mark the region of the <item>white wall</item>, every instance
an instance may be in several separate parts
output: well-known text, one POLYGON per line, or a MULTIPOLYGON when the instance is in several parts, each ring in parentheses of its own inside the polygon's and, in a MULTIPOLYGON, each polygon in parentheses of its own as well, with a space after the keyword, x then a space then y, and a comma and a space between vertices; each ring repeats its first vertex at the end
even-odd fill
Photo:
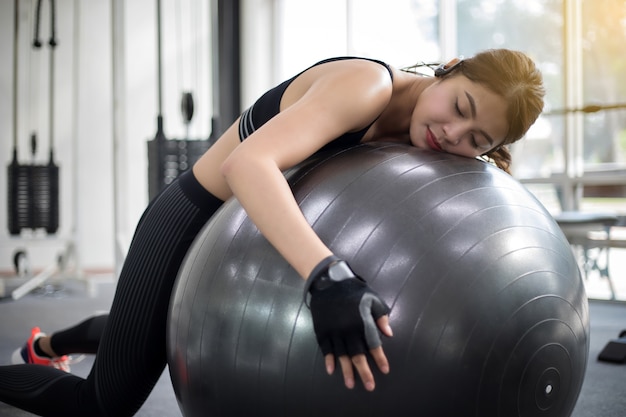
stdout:
MULTIPOLYGON (((12 255, 17 248, 27 249, 32 267, 37 268, 52 263, 66 241, 75 241, 82 266, 87 270, 114 268, 114 245, 116 234, 127 244, 137 221, 147 202, 147 141, 154 137, 157 117, 156 2, 152 0, 119 1, 123 8, 122 48, 116 51, 124 64, 119 78, 123 83, 119 105, 124 112, 117 130, 120 149, 117 168, 121 177, 119 187, 113 187, 113 118, 111 0, 57 0, 57 34, 59 45, 55 52, 55 78, 54 123, 55 161, 60 167, 60 229, 55 236, 34 235, 9 236, 6 202, 0 208, 0 271, 12 271, 12 255), (121 223, 115 231, 113 202, 116 195, 122 209, 121 223)), ((166 137, 183 138, 185 133, 179 108, 181 91, 191 89, 194 93, 196 109, 190 132, 190 138, 205 138, 210 135, 211 103, 210 79, 209 2, 163 0, 163 109, 166 137)), ((30 163, 28 143, 31 130, 36 129, 40 143, 36 163, 47 163, 48 139, 48 48, 34 53, 30 47, 33 34, 35 0, 20 0, 19 25, 18 136, 19 158, 22 163, 30 163)), ((0 154, 6 167, 11 160, 13 131, 12 115, 13 65, 13 1, 3 0, 0 5, 0 71, 0 154)), ((49 36, 49 2, 44 0, 41 17, 41 38, 46 43, 49 36)), ((0 195, 3 202, 7 197, 7 169, 0 170, 0 195)))
POLYGON ((278 35, 276 31, 278 24, 275 17, 276 9, 275 0, 242 0, 241 7, 241 46, 242 50, 241 63, 241 104, 243 108, 249 107, 265 91, 271 86, 276 84, 278 80, 275 68, 276 56, 275 42, 278 35))

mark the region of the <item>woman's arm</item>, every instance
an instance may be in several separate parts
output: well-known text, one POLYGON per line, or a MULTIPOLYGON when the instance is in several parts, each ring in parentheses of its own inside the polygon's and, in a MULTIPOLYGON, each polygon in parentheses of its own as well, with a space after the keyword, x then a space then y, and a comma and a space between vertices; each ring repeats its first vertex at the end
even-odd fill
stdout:
MULTIPOLYGON (((391 81, 385 67, 366 61, 348 61, 349 65, 343 62, 334 63, 333 72, 322 72, 295 101, 242 142, 226 159, 222 165, 221 171, 230 189, 245 209, 248 215, 263 234, 304 279, 308 277, 314 266, 331 253, 306 221, 295 200, 282 172, 306 159, 330 141, 349 131, 359 130, 373 121, 382 111, 388 102, 391 94, 391 81)), ((293 84, 294 89, 300 88, 296 80, 293 84)))
MULTIPOLYGON (((194 169, 200 182, 223 198, 233 193, 255 224, 268 240, 304 279, 308 278, 315 266, 332 253, 315 233, 302 213, 282 172, 303 161, 325 145, 345 133, 362 129, 378 117, 390 100, 392 85, 387 69, 378 64, 360 60, 351 60, 325 64, 305 72, 292 83, 283 96, 282 111, 242 142, 238 142, 235 124, 206 154, 194 169)), ((354 367, 368 390, 373 390, 375 385, 371 370, 364 354, 348 355, 342 354, 339 358, 345 384, 349 389, 355 385, 354 367)), ((386 374, 390 368, 381 346, 369 351, 379 369, 386 374)), ((391 337, 391 329, 388 324, 388 316, 384 315, 375 322, 384 334, 391 337)), ((335 356, 330 353, 325 355, 326 370, 329 374, 334 372, 335 356)))

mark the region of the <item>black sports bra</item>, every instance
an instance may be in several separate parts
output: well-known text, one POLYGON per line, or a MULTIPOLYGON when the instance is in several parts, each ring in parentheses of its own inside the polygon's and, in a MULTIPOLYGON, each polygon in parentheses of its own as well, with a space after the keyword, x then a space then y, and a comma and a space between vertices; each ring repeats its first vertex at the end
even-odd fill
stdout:
MULTIPOLYGON (((388 71, 393 80, 392 71, 388 64, 378 60, 368 58, 352 57, 335 57, 318 62, 263 94, 254 104, 242 113, 239 124, 239 134, 241 142, 250 135, 257 129, 268 121, 280 112, 280 103, 283 95, 288 86, 300 75, 309 69, 322 64, 339 60, 356 59, 362 59, 382 64, 388 71)), ((339 137, 326 146, 332 145, 332 147, 338 146, 345 147, 358 144, 368 130, 374 122, 363 129, 356 132, 348 132, 339 137)))

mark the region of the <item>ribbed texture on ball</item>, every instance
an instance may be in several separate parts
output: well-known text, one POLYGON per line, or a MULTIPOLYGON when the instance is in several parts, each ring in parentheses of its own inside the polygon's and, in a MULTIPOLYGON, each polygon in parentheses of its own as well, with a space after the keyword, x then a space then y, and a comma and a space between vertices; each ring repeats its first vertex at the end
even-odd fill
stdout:
POLYGON ((286 174, 302 210, 320 237, 379 293, 392 308, 390 319, 395 336, 382 342, 392 370, 388 376, 375 372, 377 388, 370 394, 359 385, 351 391, 344 388, 340 372, 327 377, 314 336, 310 314, 302 302, 304 282, 260 234, 235 199, 227 203, 200 233, 181 269, 172 301, 168 326, 168 359, 174 388, 185 416, 241 416, 245 415, 302 416, 569 416, 580 392, 587 361, 589 329, 588 306, 579 271, 568 244, 553 218, 521 184, 492 166, 480 161, 393 144, 369 144, 312 158, 286 174))

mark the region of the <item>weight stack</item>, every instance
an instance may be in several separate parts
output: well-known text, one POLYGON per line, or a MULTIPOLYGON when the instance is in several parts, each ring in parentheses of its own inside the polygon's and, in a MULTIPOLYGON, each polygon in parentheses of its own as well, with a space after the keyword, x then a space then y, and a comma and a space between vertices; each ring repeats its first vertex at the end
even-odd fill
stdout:
POLYGON ((177 177, 182 173, 192 167, 193 165, 214 142, 211 140, 166 139, 158 134, 153 140, 148 141, 148 166, 149 198, 151 200, 177 177))
POLYGON ((14 160, 8 167, 9 194, 8 199, 8 215, 9 231, 11 235, 19 235, 23 229, 44 229, 49 234, 54 234, 58 230, 59 224, 59 167, 53 163, 45 165, 21 165, 14 160))

